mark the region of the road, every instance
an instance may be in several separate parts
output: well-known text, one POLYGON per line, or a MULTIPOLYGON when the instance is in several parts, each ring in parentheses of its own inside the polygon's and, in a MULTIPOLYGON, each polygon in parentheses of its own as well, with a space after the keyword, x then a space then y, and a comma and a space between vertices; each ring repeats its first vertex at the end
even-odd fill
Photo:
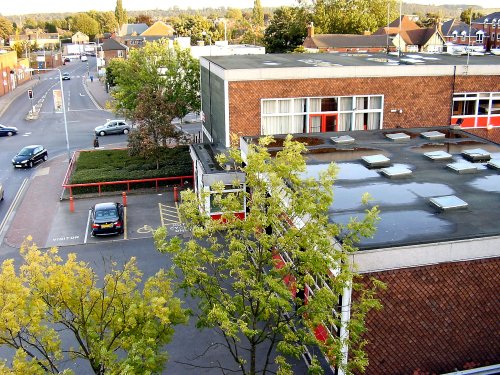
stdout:
MULTIPOLYGON (((18 135, 10 137, 0 137, 0 182, 4 185, 5 193, 5 200, 0 203, 0 224, 2 223, 19 189, 33 174, 35 170, 24 170, 14 169, 11 163, 11 159, 22 147, 32 144, 43 144, 47 149, 50 157, 68 153, 67 146, 63 113, 56 113, 54 109, 53 91, 61 88, 58 71, 49 71, 35 76, 34 80, 39 78, 39 82, 33 89, 33 104, 41 103, 41 107, 38 118, 34 120, 26 120, 27 115, 32 106, 27 94, 20 96, 12 102, 0 119, 0 123, 9 126, 16 126, 19 130, 18 135)), ((86 89, 84 82, 89 78, 89 74, 95 73, 95 58, 90 58, 86 63, 75 59, 61 67, 61 73, 69 72, 71 79, 62 82, 65 101, 69 146, 70 152, 92 147, 93 137, 93 129, 107 120, 115 117, 113 113, 100 109, 93 101, 86 89)), ((100 138, 100 145, 125 142, 127 138, 124 134, 100 138)))

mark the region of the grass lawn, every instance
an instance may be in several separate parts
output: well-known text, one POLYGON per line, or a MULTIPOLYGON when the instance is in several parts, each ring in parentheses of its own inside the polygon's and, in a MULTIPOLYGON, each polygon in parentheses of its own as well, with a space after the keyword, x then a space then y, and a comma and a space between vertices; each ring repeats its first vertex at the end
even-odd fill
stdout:
MULTIPOLYGON (((127 149, 119 150, 97 150, 85 152, 81 152, 76 162, 75 168, 70 180, 70 184, 76 184, 128 180, 146 179, 150 178, 184 176, 192 175, 193 171, 193 166, 188 146, 180 146, 175 148, 165 148, 164 153, 161 158, 160 163, 160 168, 157 169, 156 160, 149 160, 139 157, 130 157, 127 149)), ((74 194, 95 192, 98 187, 84 187, 72 189, 74 194)), ((101 188, 102 191, 114 191, 123 190, 123 185, 106 185, 101 188)), ((154 182, 149 184, 145 183, 136 184, 132 184, 130 188, 134 189, 155 186, 154 182)))

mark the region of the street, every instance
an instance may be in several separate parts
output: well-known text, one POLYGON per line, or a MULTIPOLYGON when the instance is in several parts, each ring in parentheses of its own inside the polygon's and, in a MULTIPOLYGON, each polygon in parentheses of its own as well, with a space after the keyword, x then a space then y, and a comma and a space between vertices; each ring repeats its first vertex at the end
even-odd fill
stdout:
MULTIPOLYGON (((33 88, 33 105, 40 104, 39 118, 32 120, 25 120, 32 106, 32 102, 29 98, 27 92, 16 98, 0 118, 0 123, 9 126, 16 126, 20 132, 16 135, 11 137, 0 137, 0 181, 3 185, 5 190, 5 200, 0 203, 0 225, 4 220, 10 206, 26 179, 30 179, 37 168, 43 167, 43 162, 32 170, 14 169, 11 163, 11 159, 22 147, 33 144, 42 144, 48 151, 49 158, 68 153, 65 132, 65 127, 63 113, 56 113, 54 109, 53 91, 60 88, 59 72, 55 70, 32 76, 34 80, 40 80, 33 88)), ((115 117, 113 113, 99 108, 90 96, 84 84, 91 74, 96 75, 95 68, 95 57, 91 57, 86 63, 75 59, 61 68, 61 72, 70 74, 71 79, 63 81, 64 98, 66 110, 68 136, 70 152, 80 149, 92 148, 93 129, 107 120, 115 117)), ((126 135, 116 135, 108 137, 101 137, 99 145, 103 146, 126 141, 126 135)))

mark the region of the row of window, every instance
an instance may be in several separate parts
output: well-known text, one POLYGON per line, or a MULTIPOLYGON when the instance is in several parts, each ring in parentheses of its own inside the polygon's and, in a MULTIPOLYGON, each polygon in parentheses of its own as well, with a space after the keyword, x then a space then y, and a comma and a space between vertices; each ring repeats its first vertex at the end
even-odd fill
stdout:
POLYGON ((304 133, 330 131, 373 130, 381 128, 383 105, 383 95, 371 95, 369 96, 361 96, 310 98, 263 99, 261 103, 262 122, 261 127, 261 133, 265 135, 295 133, 304 133))
POLYGON ((500 115, 500 93, 461 93, 459 94, 454 94, 453 101, 453 116, 476 116, 478 115, 483 116, 500 115))

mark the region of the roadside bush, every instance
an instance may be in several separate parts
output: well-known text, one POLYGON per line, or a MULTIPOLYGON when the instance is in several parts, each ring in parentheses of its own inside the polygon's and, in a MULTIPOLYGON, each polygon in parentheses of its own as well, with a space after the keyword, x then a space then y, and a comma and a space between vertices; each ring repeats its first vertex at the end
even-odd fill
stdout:
MULTIPOLYGON (((192 175, 192 162, 189 152, 188 146, 180 146, 175 148, 165 148, 164 153, 160 160, 160 168, 156 169, 156 162, 136 156, 133 157, 129 155, 127 150, 98 150, 87 152, 81 152, 76 162, 75 169, 70 179, 70 184, 80 184, 100 182, 106 182, 154 178, 184 176, 192 175)), ((94 193, 98 191, 98 186, 93 187, 73 188, 73 194, 94 193)), ((137 189, 155 187, 155 182, 134 183, 130 185, 130 189, 137 189)), ((101 191, 119 191, 126 189, 126 185, 106 185, 101 187, 101 191)), ((170 181, 161 181, 161 186, 169 185, 170 181)))

